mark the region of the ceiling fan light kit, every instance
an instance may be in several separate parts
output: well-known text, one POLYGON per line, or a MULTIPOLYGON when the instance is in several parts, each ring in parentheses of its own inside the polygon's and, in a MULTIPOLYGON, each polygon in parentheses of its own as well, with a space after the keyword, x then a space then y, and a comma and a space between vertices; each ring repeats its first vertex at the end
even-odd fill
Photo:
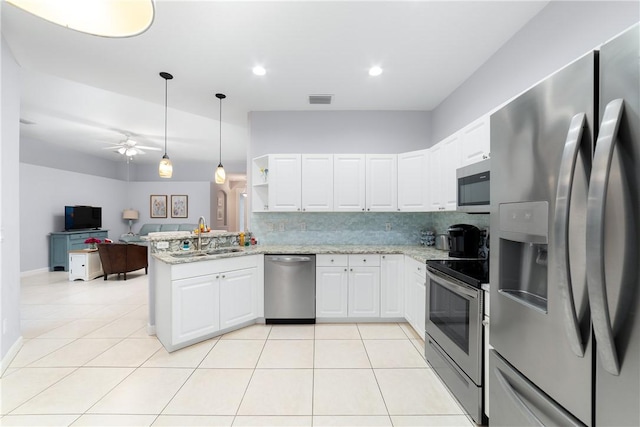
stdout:
POLYGON ((219 164, 215 172, 215 184, 224 184, 226 180, 226 175, 221 159, 221 153, 222 139, 221 135, 222 123, 221 119, 222 115, 222 100, 226 98, 226 94, 218 93, 214 95, 219 99, 220 103, 219 121, 220 129, 219 160, 219 164))
POLYGON ((173 169, 171 161, 167 153, 167 128, 168 90, 168 80, 173 79, 172 75, 166 72, 159 72, 160 76, 165 80, 165 126, 164 133, 165 151, 163 156, 159 164, 159 176, 162 178, 171 178, 173 169))

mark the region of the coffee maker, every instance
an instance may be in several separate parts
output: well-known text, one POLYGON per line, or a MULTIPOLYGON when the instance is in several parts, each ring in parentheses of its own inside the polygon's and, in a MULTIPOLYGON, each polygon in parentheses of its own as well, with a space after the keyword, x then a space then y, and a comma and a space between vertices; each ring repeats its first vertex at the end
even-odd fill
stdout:
POLYGON ((459 258, 477 258, 478 254, 480 238, 480 231, 478 227, 467 224, 456 224, 450 226, 448 229, 449 241, 449 256, 459 258))

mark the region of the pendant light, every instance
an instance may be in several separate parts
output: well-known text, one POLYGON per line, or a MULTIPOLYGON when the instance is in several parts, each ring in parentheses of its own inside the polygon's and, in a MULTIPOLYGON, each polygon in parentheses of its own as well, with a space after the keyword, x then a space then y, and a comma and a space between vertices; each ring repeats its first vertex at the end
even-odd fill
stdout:
POLYGON ((165 139, 165 151, 163 156, 159 164, 159 176, 162 178, 172 178, 172 164, 167 153, 167 114, 168 84, 168 80, 173 79, 172 75, 166 72, 160 72, 159 74, 165 81, 165 127, 164 131, 165 139))
POLYGON ((221 160, 221 152, 222 140, 221 133, 222 123, 221 119, 222 115, 222 100, 226 98, 226 95, 220 93, 214 94, 220 101, 220 115, 219 119, 220 127, 220 145, 219 164, 215 172, 215 184, 224 184, 226 180, 226 174, 223 166, 221 160))

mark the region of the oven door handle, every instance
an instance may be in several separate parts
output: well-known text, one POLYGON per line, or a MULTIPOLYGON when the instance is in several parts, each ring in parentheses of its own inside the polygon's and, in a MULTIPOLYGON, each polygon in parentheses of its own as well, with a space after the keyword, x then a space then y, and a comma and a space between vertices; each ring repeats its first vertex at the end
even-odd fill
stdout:
POLYGON ((436 281, 440 285, 457 294, 461 294, 470 297, 464 299, 473 300, 477 299, 478 291, 472 290, 466 286, 458 283, 452 278, 442 276, 427 268, 427 273, 430 279, 436 281))

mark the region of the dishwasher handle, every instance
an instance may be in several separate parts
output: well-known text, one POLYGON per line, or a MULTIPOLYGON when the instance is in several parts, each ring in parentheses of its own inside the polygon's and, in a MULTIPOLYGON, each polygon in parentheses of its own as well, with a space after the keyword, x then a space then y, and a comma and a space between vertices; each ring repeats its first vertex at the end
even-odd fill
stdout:
POLYGON ((274 257, 269 257, 269 260, 275 262, 289 263, 308 262, 312 260, 310 257, 302 256, 272 256, 274 257))

